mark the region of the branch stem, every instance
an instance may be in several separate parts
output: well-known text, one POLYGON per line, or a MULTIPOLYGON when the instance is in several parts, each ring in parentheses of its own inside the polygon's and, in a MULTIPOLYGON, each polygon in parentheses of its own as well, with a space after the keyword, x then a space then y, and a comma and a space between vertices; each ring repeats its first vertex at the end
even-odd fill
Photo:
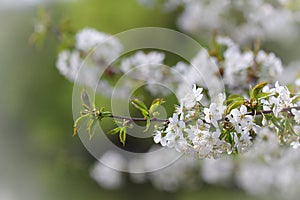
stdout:
MULTIPOLYGON (((300 110, 300 106, 295 106, 297 107, 292 107, 284 108, 279 112, 289 112, 293 109, 300 110)), ((272 110, 260 110, 262 111, 258 111, 256 114, 256 115, 269 114, 273 112, 272 110)), ((250 112, 246 113, 246 115, 254 115, 254 114, 253 112, 250 112)))
MULTIPOLYGON (((133 117, 134 118, 125 116, 114 115, 109 116, 112 118, 118 119, 122 119, 130 121, 145 121, 146 123, 147 119, 143 118, 139 118, 133 117)), ((168 122, 168 119, 156 118, 151 118, 150 121, 155 122, 168 122)))
MULTIPOLYGON (((122 119, 127 120, 132 122, 137 121, 145 122, 148 120, 144 118, 131 117, 115 115, 108 116, 116 119, 122 119)), ((155 122, 166 122, 170 121, 168 119, 156 118, 151 118, 150 121, 155 122)), ((298 107, 291 107, 282 109, 280 112, 289 112, 293 109, 300 110, 300 106, 296 106, 298 107)), ((269 114, 273 112, 272 110, 262 110, 257 112, 256 115, 269 114)), ((254 115, 254 113, 253 112, 249 112, 244 115, 254 115)))

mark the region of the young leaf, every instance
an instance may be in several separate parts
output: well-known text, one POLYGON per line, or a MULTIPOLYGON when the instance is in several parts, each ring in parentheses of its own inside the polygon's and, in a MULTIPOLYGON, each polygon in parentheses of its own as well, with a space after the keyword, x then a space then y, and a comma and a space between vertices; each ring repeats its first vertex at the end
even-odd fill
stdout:
POLYGON ((145 118, 149 117, 149 112, 145 110, 140 111, 142 112, 142 114, 145 118))
POLYGON ((141 111, 143 116, 145 117, 149 116, 149 112, 147 106, 141 101, 135 98, 136 99, 132 99, 131 102, 135 107, 141 111))
POLYGON ((270 92, 262 92, 257 95, 257 99, 262 99, 270 96, 273 94, 270 92))
POLYGON ((73 136, 76 136, 77 134, 78 128, 79 130, 78 124, 81 120, 88 116, 90 114, 87 114, 83 115, 76 119, 76 120, 73 126, 73 136))
POLYGON ((242 95, 236 94, 232 94, 227 98, 226 103, 227 104, 228 104, 234 101, 240 101, 244 100, 244 97, 242 95))
POLYGON ((119 137, 120 141, 123 145, 124 146, 125 146, 126 138, 126 127, 121 127, 120 130, 119 137))
POLYGON ((150 107, 149 111, 151 114, 155 112, 154 111, 158 108, 157 107, 165 102, 163 99, 157 99, 153 100, 153 101, 150 107))
POLYGON ((291 120, 287 118, 285 121, 285 129, 295 135, 297 135, 294 130, 291 120))
POLYGON ((120 132, 121 127, 117 127, 113 129, 108 132, 108 134, 114 135, 115 134, 120 132))
POLYGON ((300 101, 300 95, 297 95, 292 98, 292 103, 296 103, 300 101))
POLYGON ((131 102, 137 109, 142 110, 147 110, 147 106, 140 100, 136 98, 135 98, 131 100, 131 102))
POLYGON ((256 85, 254 87, 251 91, 250 96, 251 98, 255 99, 259 98, 257 97, 259 93, 260 94, 264 86, 265 87, 268 83, 266 82, 262 82, 260 83, 259 83, 256 85))
POLYGON ((279 120, 274 116, 272 116, 270 120, 271 120, 271 121, 274 125, 276 127, 281 131, 279 132, 283 132, 284 130, 282 125, 281 125, 279 120))
POLYGON ((240 101, 236 101, 229 104, 226 110, 226 114, 229 114, 231 110, 232 110, 240 106, 244 103, 244 100, 238 100, 240 101))
POLYGON ((234 142, 234 137, 233 139, 234 136, 230 133, 228 133, 227 136, 227 141, 231 144, 235 143, 234 142))
POLYGON ((111 112, 107 111, 103 111, 102 114, 102 118, 112 117, 110 116, 112 116, 111 112))
POLYGON ((81 95, 81 99, 83 103, 83 106, 89 108, 87 109, 91 109, 92 108, 89 96, 85 89, 83 89, 81 95))
POLYGON ((92 118, 88 121, 87 128, 87 130, 91 140, 93 136, 94 134, 94 132, 97 122, 98 121, 92 118))

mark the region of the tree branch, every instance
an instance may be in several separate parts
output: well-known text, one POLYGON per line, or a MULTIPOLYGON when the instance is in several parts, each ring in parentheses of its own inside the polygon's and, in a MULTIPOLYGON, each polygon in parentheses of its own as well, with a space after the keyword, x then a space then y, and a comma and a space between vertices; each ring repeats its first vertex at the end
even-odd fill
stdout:
MULTIPOLYGON (((300 106, 296 106, 296 107, 283 108, 280 112, 289 112, 293 109, 300 110, 300 106)), ((259 110, 256 114, 256 115, 269 114, 273 112, 272 110, 261 110, 260 112, 259 110)), ((251 112, 249 112, 244 115, 253 115, 256 113, 251 112)))
MULTIPOLYGON (((132 119, 132 117, 122 116, 114 115, 113 115, 109 116, 109 117, 117 119, 124 119, 130 121, 145 121, 146 123, 147 119, 143 118, 137 118, 133 117, 132 119)), ((166 122, 170 121, 168 119, 156 118, 151 118, 150 121, 155 122, 166 122)))
MULTIPOLYGON (((136 121, 145 122, 148 120, 144 118, 131 117, 115 115, 110 115, 109 117, 117 119, 122 119, 127 120, 132 122, 136 121)), ((249 112, 244 115, 258 115, 269 114, 273 112, 272 110, 261 110, 263 111, 258 111, 256 114, 252 112, 249 112)), ((155 122, 166 122, 170 121, 168 119, 156 118, 151 118, 150 121, 155 122)), ((280 112, 289 112, 293 109, 300 110, 300 106, 296 106, 298 107, 291 107, 282 109, 280 112)), ((225 118, 221 120, 219 121, 221 121, 225 119, 225 118)))

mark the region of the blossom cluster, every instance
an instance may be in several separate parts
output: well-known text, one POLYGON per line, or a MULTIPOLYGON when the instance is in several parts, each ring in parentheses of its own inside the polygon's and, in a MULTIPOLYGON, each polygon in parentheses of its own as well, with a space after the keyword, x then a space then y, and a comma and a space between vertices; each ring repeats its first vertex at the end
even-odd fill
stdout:
MULTIPOLYGON (((240 42, 250 41, 258 38, 262 40, 268 39, 275 40, 284 38, 289 39, 297 37, 297 25, 299 22, 299 11, 295 8, 298 1, 292 0, 276 0, 272 1, 264 0, 254 0, 250 1, 244 0, 240 1, 228 0, 212 0, 208 1, 202 0, 164 0, 164 6, 168 11, 173 10, 179 7, 183 7, 183 11, 178 18, 177 23, 179 27, 182 31, 195 34, 217 30, 222 32, 240 42)), ((141 3, 149 6, 154 5, 155 1, 153 0, 148 1, 138 0, 141 3)))
MULTIPOLYGON (((203 96, 202 92, 204 88, 198 88, 194 85, 193 90, 184 97, 175 112, 166 125, 158 128, 154 137, 154 141, 170 148, 174 148, 179 152, 183 152, 194 155, 200 158, 218 158, 223 154, 242 153, 248 151, 256 137, 262 128, 267 127, 273 130, 278 137, 279 141, 284 144, 289 144, 296 148, 299 146, 299 131, 300 113, 298 105, 295 101, 299 97, 292 95, 286 86, 280 86, 277 81, 274 88, 271 88, 267 85, 263 84, 260 89, 256 88, 252 89, 253 94, 257 90, 261 90, 260 94, 252 95, 250 100, 241 96, 234 96, 239 100, 226 106, 226 99, 225 94, 221 93, 214 98, 212 102, 206 107, 201 101, 203 96)), ((232 99, 228 98, 227 102, 232 99)))
MULTIPOLYGON (((72 50, 68 49, 60 52, 57 59, 56 66, 60 73, 66 77, 69 80, 74 82, 76 79, 77 83, 83 84, 90 87, 95 88, 100 91, 105 92, 104 95, 110 95, 113 88, 109 83, 108 80, 99 80, 99 75, 105 71, 107 66, 117 58, 120 54, 123 48, 119 41, 115 38, 105 33, 103 33, 91 28, 87 28, 78 32, 75 37, 75 44, 72 50)), ((122 89, 126 91, 126 87, 119 90, 122 92, 122 89)))
POLYGON ((100 32, 90 28, 86 28, 78 32, 75 37, 75 44, 73 50, 65 50, 59 53, 56 65, 61 74, 71 81, 76 81, 81 84, 94 88, 101 94, 110 97, 113 91, 119 97, 125 97, 138 82, 145 84, 148 91, 155 96, 166 95, 171 91, 175 91, 175 95, 179 98, 183 98, 187 89, 193 84, 201 85, 212 92, 221 90, 223 84, 233 92, 235 88, 239 92, 245 89, 235 86, 252 85, 261 81, 266 81, 273 83, 278 75, 282 72, 283 68, 281 60, 273 53, 268 53, 262 50, 256 51, 248 50, 242 51, 240 46, 227 37, 219 36, 215 37, 214 46, 210 49, 201 49, 189 63, 181 61, 170 67, 165 64, 165 54, 161 52, 153 51, 146 53, 139 51, 132 55, 122 57, 122 45, 116 37, 100 32))
POLYGON ((209 50, 203 49, 192 59, 190 65, 179 63, 173 68, 181 72, 183 78, 179 82, 176 93, 180 97, 184 97, 185 91, 189 89, 190 85, 195 84, 200 85, 211 91, 220 91, 220 87, 224 84, 226 89, 227 89, 232 93, 242 93, 248 89, 248 85, 254 85, 260 82, 265 81, 273 84, 277 78, 283 71, 283 65, 281 59, 276 56, 273 52, 268 53, 262 50, 255 51, 249 50, 242 51, 240 46, 228 37, 220 36, 215 37, 215 46, 209 50), (184 84, 184 80, 189 80, 189 84, 184 84))
POLYGON ((77 33, 75 37, 75 44, 72 50, 67 49, 60 52, 56 64, 57 68, 61 74, 74 83, 75 79, 79 83, 97 89, 98 92, 106 96, 111 96, 113 91, 119 97, 125 97, 135 85, 136 82, 140 82, 145 83, 150 93, 154 95, 159 94, 164 94, 169 91, 156 86, 155 84, 160 84, 170 88, 173 88, 173 82, 169 68, 164 66, 165 55, 162 53, 154 51, 147 53, 140 51, 137 52, 133 55, 119 60, 123 53, 123 46, 116 37, 103 33, 91 28, 85 28, 77 33), (122 77, 122 83, 115 85, 117 83, 111 80, 122 77), (166 80, 165 76, 169 76, 166 80))
MULTIPOLYGON (((284 67, 280 58, 272 52, 267 52, 259 48, 259 41, 288 41, 298 35, 299 11, 294 8, 295 0, 243 0, 239 1, 229 0, 164 0, 166 10, 177 10, 180 15, 176 21, 179 29, 196 37, 214 33, 211 46, 200 50, 191 60, 180 61, 171 66, 167 66, 167 54, 159 51, 149 51, 123 52, 124 47, 117 37, 89 28, 81 29, 74 37, 74 46, 59 53, 56 65, 59 72, 69 80, 94 88, 98 94, 110 97, 127 97, 139 83, 143 83, 152 97, 168 95, 170 91, 174 91, 179 103, 171 117, 164 124, 156 126, 153 138, 155 143, 159 144, 166 150, 153 156, 142 155, 137 158, 128 158, 111 151, 105 152, 100 161, 107 164, 107 166, 97 162, 89 174, 104 188, 111 189, 118 187, 123 183, 123 173, 113 168, 129 172, 129 178, 136 183, 151 182, 157 189, 173 192, 182 188, 199 188, 203 182, 207 184, 239 187, 250 194, 268 194, 275 191, 284 193, 284 195, 297 195, 300 179, 299 173, 300 121, 299 97, 294 92, 300 92, 300 78, 295 82, 297 87, 289 88, 276 82, 282 74, 284 67), (166 163, 167 158, 174 157, 184 155, 174 163, 166 163), (245 48, 245 45, 257 41, 253 48, 245 48), (269 82, 256 90, 254 88, 262 82, 269 82), (236 156, 221 156, 229 154, 236 156), (249 85, 252 90, 248 93, 249 85), (154 168, 159 170, 151 172, 154 168)), ((147 124, 157 117, 147 111, 147 124)), ((155 0, 137 0, 151 7, 155 0)), ((89 112, 95 114, 95 119, 100 120, 94 108, 90 108, 89 112)), ((37 26, 36 32, 43 32, 41 26, 37 26)), ((124 120, 123 123, 132 125, 130 120, 124 120)), ((149 151, 158 150, 157 145, 149 151)))
POLYGON ((96 180, 99 185, 104 188, 111 189, 119 188, 123 183, 125 178, 121 172, 114 168, 121 168, 128 171, 130 180, 135 183, 140 184, 149 181, 157 188, 164 191, 173 192, 181 188, 189 188, 198 187, 201 181, 198 176, 194 176, 194 172, 199 171, 199 163, 190 157, 184 156, 183 157, 177 152, 170 149, 166 149, 162 150, 154 146, 148 152, 160 152, 150 156, 141 155, 134 158, 123 158, 119 152, 111 150, 106 152, 100 160, 104 162, 97 162, 91 171, 91 177, 96 180), (166 158, 176 158, 174 163, 168 163, 166 158), (104 158, 107 161, 103 161, 104 158), (161 169, 159 170, 153 170, 155 169, 161 169))
MULTIPOLYGON (((219 159, 208 159, 198 160, 186 155, 180 156, 177 152, 167 148, 152 156, 146 156, 142 155, 138 157, 125 159, 118 153, 113 151, 109 151, 102 156, 101 160, 105 159, 110 166, 110 168, 99 162, 97 162, 91 172, 91 176, 104 188, 113 189, 119 188, 124 181, 125 177, 120 171, 113 169, 113 166, 128 170, 130 181, 137 184, 148 182, 152 183, 154 187, 160 190, 171 192, 175 192, 181 189, 199 189, 204 183, 212 186, 231 187, 236 186, 251 195, 268 195, 272 194, 277 197, 292 199, 298 196, 298 191, 300 179, 299 172, 300 167, 298 159, 300 154, 298 149, 290 148, 286 148, 281 145, 276 135, 270 128, 260 128, 255 143, 253 143, 252 148, 241 156, 233 157, 226 156, 219 159), (167 158, 176 156, 180 158, 175 162, 165 166, 158 171, 148 172, 150 168, 160 168, 167 158)), ((151 152, 159 149, 154 147, 148 151, 151 152)))
POLYGON ((77 33, 73 51, 67 50, 61 52, 57 62, 57 66, 61 73, 71 80, 77 79, 80 83, 96 88, 102 94, 110 96, 113 89, 117 95, 127 95, 136 81, 143 81, 152 95, 156 95, 165 91, 160 88, 150 84, 159 83, 169 88, 175 87, 176 95, 179 99, 180 103, 172 117, 168 120, 168 124, 157 129, 154 139, 156 143, 173 148, 180 152, 187 152, 201 158, 216 158, 225 153, 229 154, 247 151, 252 144, 260 128, 267 126, 274 129, 280 137, 281 142, 290 143, 297 147, 297 134, 294 134, 294 122, 299 123, 300 113, 297 109, 297 105, 294 101, 298 98, 292 96, 287 88, 276 83, 274 88, 263 87, 256 98, 244 92, 248 89, 241 86, 248 85, 254 87, 259 81, 268 81, 271 85, 283 69, 281 60, 272 53, 267 53, 260 49, 242 51, 240 47, 228 37, 218 36, 214 37, 214 46, 208 50, 203 49, 192 59, 191 63, 179 62, 173 67, 164 66, 165 54, 154 51, 147 53, 139 51, 128 57, 122 58, 120 62, 114 62, 122 53, 122 45, 116 38, 92 29, 84 29, 77 33), (230 94, 240 92, 237 103, 232 100, 237 106, 232 107, 224 92, 216 94, 212 92, 219 90, 222 80, 225 85, 225 90, 230 94), (111 84, 110 78, 114 79, 116 75, 126 77, 124 82, 118 87, 111 84), (203 90, 207 90, 212 98, 203 94, 203 90), (259 120, 256 112, 263 116, 259 120), (207 87, 197 88, 196 84, 207 87), (288 115, 295 116, 292 121, 288 115), (106 76, 98 77, 101 72, 106 76), (194 84, 191 92, 189 86, 194 84), (279 128, 283 126, 289 129, 279 128), (265 116, 263 111, 268 112, 265 116), (206 105, 210 100, 211 104, 206 105))

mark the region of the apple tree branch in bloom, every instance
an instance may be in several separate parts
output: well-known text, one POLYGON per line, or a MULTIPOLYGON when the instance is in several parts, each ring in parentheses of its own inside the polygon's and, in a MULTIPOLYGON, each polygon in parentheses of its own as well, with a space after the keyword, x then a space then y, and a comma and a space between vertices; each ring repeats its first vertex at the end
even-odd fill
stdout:
MULTIPOLYGON (((132 127, 134 121, 145 121, 147 131, 152 121, 160 124, 155 126, 154 142, 200 158, 217 158, 224 154, 234 154, 248 151, 259 134, 262 128, 268 128, 277 136, 281 144, 293 145, 296 149, 299 145, 299 130, 300 114, 297 103, 299 98, 291 94, 288 88, 275 81, 282 72, 283 68, 281 60, 272 52, 268 53, 257 47, 253 50, 249 49, 243 49, 228 37, 214 35, 211 49, 202 49, 192 58, 190 63, 180 61, 173 66, 165 68, 159 67, 165 64, 165 53, 154 51, 147 52, 141 51, 128 55, 121 56, 123 45, 117 38, 90 28, 86 28, 70 36, 73 43, 59 53, 56 65, 60 73, 71 81, 75 80, 80 70, 80 75, 76 81, 80 84, 90 87, 97 88, 97 93, 110 97, 113 91, 121 98, 133 90, 135 84, 139 81, 146 85, 146 89, 153 97, 166 94, 165 90, 154 87, 152 83, 161 83, 166 87, 174 91, 180 102, 171 118, 167 119, 157 118, 156 107, 164 102, 160 99, 155 99, 149 107, 143 102, 137 99, 132 99, 131 103, 142 113, 143 118, 133 118, 126 116, 118 116, 101 108, 97 108, 90 101, 86 92, 81 93, 84 109, 74 125, 74 132, 77 132, 79 121, 88 117, 87 130, 92 139, 96 124, 104 118, 114 118, 118 126, 108 133, 113 134, 119 134, 120 141, 125 145, 127 129, 132 127), (211 98, 205 95, 210 92, 210 88, 214 89, 219 87, 216 83, 222 81, 225 85, 225 93, 220 93, 211 98), (115 80, 124 76, 124 84, 115 85, 115 80), (199 72, 206 75, 205 79, 210 80, 210 87, 207 86, 205 81, 199 72), (178 72, 191 84, 186 84, 174 71, 178 72), (189 87, 194 84, 193 90, 188 93, 189 87), (114 59, 120 57, 119 61, 111 63, 114 59), (99 72, 103 72, 103 77, 98 77, 99 72), (248 85, 254 87, 248 92, 248 85)), ((292 92, 297 92, 298 88, 294 88, 292 92)))
POLYGON ((295 145, 299 140, 297 129, 300 122, 300 107, 297 103, 300 96, 292 96, 286 86, 280 86, 277 81, 274 88, 269 88, 266 82, 262 82, 253 87, 249 94, 250 99, 246 99, 242 95, 232 94, 226 98, 225 94, 221 93, 215 97, 209 106, 204 106, 201 101, 203 97, 202 88, 198 88, 194 85, 192 92, 188 94, 182 99, 180 104, 171 118, 167 119, 155 118, 155 108, 164 102, 160 99, 154 100, 149 109, 142 101, 135 99, 132 100, 132 104, 143 113, 144 118, 133 118, 122 116, 116 116, 103 109, 92 108, 87 93, 83 90, 82 98, 84 110, 74 124, 75 133, 78 126, 78 122, 83 118, 88 117, 90 118, 87 125, 87 129, 91 138, 92 136, 96 122, 104 118, 111 118, 123 120, 118 127, 110 131, 108 134, 119 134, 120 141, 125 145, 126 135, 127 128, 131 128, 131 123, 135 121, 146 121, 146 131, 152 122, 160 122, 162 125, 156 126, 154 138, 154 142, 170 148, 175 148, 178 152, 182 152, 193 155, 199 158, 218 158, 223 154, 234 154, 246 152, 252 145, 261 129, 268 128, 272 129, 277 136, 279 141, 283 144, 295 145))

